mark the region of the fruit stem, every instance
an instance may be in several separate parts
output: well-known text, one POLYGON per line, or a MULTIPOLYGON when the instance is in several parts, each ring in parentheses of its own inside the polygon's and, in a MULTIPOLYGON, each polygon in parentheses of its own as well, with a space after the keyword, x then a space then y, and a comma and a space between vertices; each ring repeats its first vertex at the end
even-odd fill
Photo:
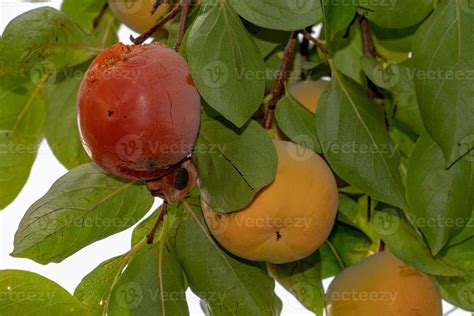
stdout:
POLYGON ((379 253, 384 251, 385 249, 385 244, 383 240, 380 240, 379 245, 378 251, 379 253))
POLYGON ((163 202, 163 204, 160 213, 154 225, 146 237, 148 245, 153 243, 155 234, 160 225, 163 221, 168 212, 168 203, 165 199, 163 202))
POLYGON ((362 35, 364 50, 365 54, 371 54, 374 58, 381 57, 381 55, 377 52, 371 33, 369 26, 368 21, 363 15, 359 16, 359 21, 362 33, 362 35))
POLYGON ((103 6, 102 8, 98 14, 94 19, 92 24, 92 28, 95 29, 98 27, 102 19, 108 8, 108 2, 106 2, 103 6))
POLYGON ((181 5, 181 9, 180 24, 178 36, 174 47, 175 51, 179 51, 181 45, 186 32, 186 29, 187 19, 191 3, 191 0, 182 0, 181 5))
POLYGON ((163 4, 163 0, 154 0, 152 8, 150 12, 151 15, 153 16, 158 9, 161 4, 163 4))
POLYGON ((292 33, 285 49, 284 55, 281 62, 279 71, 277 79, 273 86, 271 94, 272 94, 272 98, 268 105, 268 109, 266 113, 262 124, 264 128, 268 130, 271 129, 272 124, 274 116, 276 105, 280 98, 281 97, 284 84, 289 67, 290 63, 294 57, 296 45, 297 41, 296 32, 292 32, 292 33))
POLYGON ((152 27, 144 33, 139 36, 135 39, 131 34, 130 39, 135 45, 140 45, 154 34, 168 22, 178 15, 181 11, 181 3, 178 3, 171 11, 152 27))
POLYGON ((326 61, 327 62, 329 58, 329 53, 328 51, 320 41, 312 36, 311 33, 306 30, 301 30, 300 32, 304 37, 307 40, 313 43, 323 54, 326 61))

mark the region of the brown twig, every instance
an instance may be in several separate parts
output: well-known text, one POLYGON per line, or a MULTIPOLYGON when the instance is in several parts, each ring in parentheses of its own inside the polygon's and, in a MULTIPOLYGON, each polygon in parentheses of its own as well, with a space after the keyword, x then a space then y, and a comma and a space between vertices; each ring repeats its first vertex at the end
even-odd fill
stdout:
POLYGON ((178 36, 175 43, 174 48, 177 52, 179 49, 182 43, 186 30, 187 19, 191 3, 191 0, 182 0, 181 5, 181 9, 180 24, 178 36))
POLYGON ((147 238, 147 242, 148 244, 152 244, 153 243, 155 234, 158 229, 160 225, 163 221, 168 212, 168 203, 165 199, 163 202, 163 204, 160 213, 154 225, 146 237, 147 238))
POLYGON ((151 15, 154 15, 158 9, 161 4, 163 4, 163 0, 154 0, 152 8, 150 12, 151 15))
POLYGON ((318 47, 318 48, 323 54, 326 60, 330 59, 329 58, 329 53, 328 51, 320 41, 312 36, 307 30, 301 30, 300 32, 307 40, 311 42, 316 46, 318 47))
POLYGON ((273 86, 271 94, 272 94, 272 98, 268 104, 268 108, 263 121, 263 127, 268 130, 271 128, 273 121, 274 114, 277 102, 278 102, 281 96, 289 66, 294 56, 297 41, 296 32, 293 32, 291 35, 286 47, 283 58, 281 62, 279 71, 277 79, 273 86))
POLYGON ((362 33, 362 35, 364 50, 365 54, 371 54, 374 58, 379 57, 380 57, 380 55, 377 51, 373 40, 369 26, 368 21, 363 15, 359 16, 359 21, 362 33))
POLYGON ((94 19, 92 24, 92 28, 95 29, 98 27, 102 19, 108 8, 108 2, 106 2, 103 6, 102 8, 98 14, 94 19))
POLYGON ((165 16, 156 24, 151 28, 136 38, 134 38, 131 34, 130 39, 135 45, 140 45, 154 34, 168 22, 177 16, 181 11, 181 3, 179 3, 165 16))

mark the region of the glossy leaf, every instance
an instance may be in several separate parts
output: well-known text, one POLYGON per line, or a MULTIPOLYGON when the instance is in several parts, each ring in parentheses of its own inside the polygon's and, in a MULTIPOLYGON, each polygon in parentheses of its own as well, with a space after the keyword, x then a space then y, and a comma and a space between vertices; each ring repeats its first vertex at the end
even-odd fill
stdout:
POLYGON ((13 256, 33 259, 39 263, 60 262, 84 247, 94 242, 129 228, 145 215, 151 206, 153 200, 148 190, 144 187, 132 182, 123 182, 102 173, 93 164, 87 164, 74 169, 58 180, 46 195, 31 206, 21 221, 15 237, 13 256))
POLYGON ((474 79, 474 31, 474 24, 473 13, 467 0, 443 1, 429 19, 420 27, 417 33, 413 50, 414 65, 416 69, 415 82, 422 119, 427 130, 443 150, 446 166, 450 166, 462 156, 474 147, 474 91, 471 86, 474 79))
POLYGON ((276 150, 268 133, 254 121, 253 121, 238 130, 226 123, 216 120, 203 121, 193 157, 195 163, 199 171, 202 194, 208 205, 214 210, 226 213, 241 209, 248 205, 259 190, 273 181, 276 174, 277 162, 276 150))
POLYGON ((441 277, 437 276, 436 281, 441 293, 443 299, 456 306, 469 311, 474 312, 474 278, 446 277, 441 277))
POLYGON ((243 26, 238 16, 226 1, 218 1, 217 3, 207 5, 201 15, 197 17, 190 30, 187 40, 186 52, 194 81, 200 93, 207 103, 235 125, 239 127, 243 126, 257 110, 263 100, 264 94, 265 79, 264 62, 253 40, 243 26))

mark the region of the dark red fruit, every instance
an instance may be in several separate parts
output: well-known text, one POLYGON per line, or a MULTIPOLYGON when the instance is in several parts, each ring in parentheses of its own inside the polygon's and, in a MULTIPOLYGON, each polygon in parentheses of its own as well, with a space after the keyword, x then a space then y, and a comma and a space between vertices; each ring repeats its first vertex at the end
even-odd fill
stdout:
POLYGON ((200 97, 194 85, 186 60, 173 50, 163 45, 155 43, 141 46, 129 46, 119 43, 103 51, 91 64, 80 86, 78 98, 78 120, 83 143, 87 151, 95 163, 108 173, 122 178, 138 180, 152 180, 163 176, 190 154, 197 137, 200 121, 200 97))

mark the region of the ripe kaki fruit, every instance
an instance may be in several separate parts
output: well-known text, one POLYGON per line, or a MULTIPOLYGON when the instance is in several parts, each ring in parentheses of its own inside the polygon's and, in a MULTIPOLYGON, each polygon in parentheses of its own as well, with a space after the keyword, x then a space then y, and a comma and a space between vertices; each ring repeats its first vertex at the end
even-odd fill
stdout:
POLYGON ((114 15, 123 23, 136 32, 143 33, 152 27, 157 21, 168 13, 169 13, 172 4, 166 3, 161 4, 152 16, 151 12, 154 0, 108 0, 110 8, 114 15))
POLYGON ((369 257, 355 265, 348 268, 337 275, 328 289, 327 298, 328 316, 377 316, 381 315, 394 316, 442 316, 441 296, 437 287, 430 277, 416 270, 387 251, 369 257))
POLYGON ((312 151, 291 142, 275 140, 274 144, 277 150, 279 161, 275 180, 259 192, 249 206, 239 211, 226 214, 211 210, 205 201, 201 199, 202 207, 205 219, 211 232, 219 243, 230 252, 240 257, 250 260, 279 264, 298 260, 309 256, 322 245, 329 235, 335 220, 338 202, 338 194, 335 180, 332 172, 324 160, 312 151))
POLYGON ((321 80, 315 81, 311 81, 307 80, 292 85, 289 89, 289 94, 311 112, 314 113, 316 112, 318 103, 320 98, 322 94, 329 85, 329 81, 321 80))
POLYGON ((81 83, 77 100, 78 110, 78 119, 81 137, 85 148, 95 163, 107 173, 126 179, 141 180, 153 180, 163 176, 190 154, 196 141, 200 123, 200 97, 194 85, 186 60, 173 50, 161 44, 137 45, 129 46, 119 43, 105 50, 92 62, 81 83))

